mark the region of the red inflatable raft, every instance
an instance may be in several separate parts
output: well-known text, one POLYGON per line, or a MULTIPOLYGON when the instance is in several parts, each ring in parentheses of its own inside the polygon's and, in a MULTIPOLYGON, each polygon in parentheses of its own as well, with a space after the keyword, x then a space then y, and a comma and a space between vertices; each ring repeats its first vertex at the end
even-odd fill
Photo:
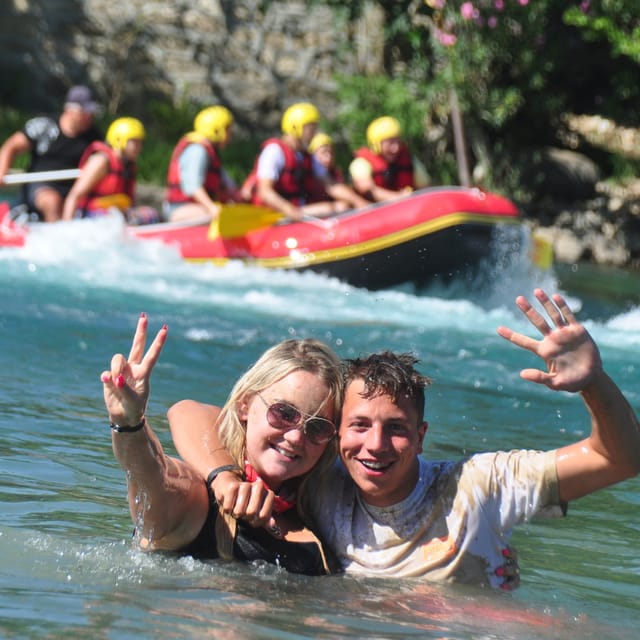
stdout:
MULTIPOLYGON (((239 261, 266 268, 309 270, 327 274, 359 287, 379 289, 407 282, 425 284, 435 279, 447 280, 472 273, 480 261, 490 257, 493 232, 499 225, 520 223, 517 207, 506 198, 474 188, 442 187, 421 190, 399 200, 375 204, 325 220, 316 219, 284 223, 276 212, 246 205, 226 205, 218 222, 166 223, 127 228, 127 234, 141 240, 156 240, 175 246, 185 260, 223 265, 231 261, 239 261)), ((0 246, 21 246, 28 241, 29 226, 17 224, 0 211, 0 246)))

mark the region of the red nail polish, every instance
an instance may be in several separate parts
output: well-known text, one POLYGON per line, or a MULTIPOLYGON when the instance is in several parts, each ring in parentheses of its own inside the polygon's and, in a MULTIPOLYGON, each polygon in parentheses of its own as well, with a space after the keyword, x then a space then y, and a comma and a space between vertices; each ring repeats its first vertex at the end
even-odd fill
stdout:
POLYGON ((116 387, 121 388, 125 386, 125 381, 124 376, 120 374, 116 377, 115 382, 116 387))
POLYGON ((101 376, 101 382, 105 383, 110 381, 111 377, 110 374, 106 373, 103 373, 101 376))
POLYGON ((141 312, 140 317, 141 318, 146 318, 147 316, 148 315, 144 312, 141 312))
POLYGON ((162 327, 163 330, 168 330, 168 326, 167 324, 163 324, 162 327))
POLYGON ((500 577, 504 575, 504 569, 503 567, 499 567, 495 570, 495 574, 500 577))
POLYGON ((509 548, 504 548, 501 553, 503 557, 509 557, 511 556, 511 552, 509 548))

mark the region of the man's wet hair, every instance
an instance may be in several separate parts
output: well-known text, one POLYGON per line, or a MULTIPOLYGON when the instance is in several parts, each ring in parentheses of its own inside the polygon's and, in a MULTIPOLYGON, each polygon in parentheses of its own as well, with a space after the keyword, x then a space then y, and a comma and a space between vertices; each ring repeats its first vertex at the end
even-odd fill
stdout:
POLYGON ((414 366, 420 361, 411 353, 396 353, 389 351, 385 351, 362 358, 346 359, 341 362, 343 382, 345 388, 354 380, 363 380, 364 386, 362 397, 368 399, 382 394, 387 395, 394 399, 396 403, 402 398, 408 398, 414 403, 419 419, 423 418, 425 403, 424 389, 431 383, 431 379, 421 374, 414 366))

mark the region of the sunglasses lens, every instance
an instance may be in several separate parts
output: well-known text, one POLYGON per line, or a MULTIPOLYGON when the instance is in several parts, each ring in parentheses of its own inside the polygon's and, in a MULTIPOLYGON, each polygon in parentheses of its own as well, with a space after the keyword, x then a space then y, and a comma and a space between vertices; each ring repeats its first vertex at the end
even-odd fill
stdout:
MULTIPOLYGON (((267 406, 267 418, 270 425, 276 429, 287 430, 300 428, 303 418, 303 414, 295 407, 283 402, 277 402, 267 406)), ((322 444, 327 442, 333 438, 335 434, 335 425, 327 419, 310 417, 304 422, 303 431, 306 437, 314 444, 322 444)), ((262 400, 267 405, 267 401, 262 400)))
POLYGON ((297 427, 300 423, 302 416, 300 412, 293 406, 283 403, 273 403, 268 409, 267 414, 267 418, 270 424, 277 428, 288 429, 297 427))
POLYGON ((327 442, 335 435, 335 428, 333 424, 326 419, 314 418, 309 418, 306 423, 304 431, 310 441, 316 444, 319 444, 327 442))

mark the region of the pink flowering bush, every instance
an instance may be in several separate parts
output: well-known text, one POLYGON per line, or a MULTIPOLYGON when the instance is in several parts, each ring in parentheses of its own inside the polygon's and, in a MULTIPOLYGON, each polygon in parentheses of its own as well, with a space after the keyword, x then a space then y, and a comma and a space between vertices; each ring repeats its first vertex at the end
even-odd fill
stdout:
MULTIPOLYGON (((622 121, 636 113, 640 94, 640 15, 636 0, 611 0, 605 3, 588 0, 400 0, 376 5, 385 12, 386 28, 380 37, 384 44, 385 74, 378 80, 356 74, 340 81, 343 112, 340 117, 347 133, 361 143, 365 121, 386 112, 400 118, 410 144, 426 157, 435 180, 445 182, 456 178, 451 131, 451 91, 455 91, 461 109, 472 164, 482 156, 495 181, 501 181, 511 168, 515 154, 527 155, 527 148, 562 144, 562 120, 565 113, 599 113, 622 121), (384 91, 385 80, 393 84, 393 92, 384 91)), ((354 20, 365 1, 346 3, 336 0, 330 3, 349 11, 354 20)))

